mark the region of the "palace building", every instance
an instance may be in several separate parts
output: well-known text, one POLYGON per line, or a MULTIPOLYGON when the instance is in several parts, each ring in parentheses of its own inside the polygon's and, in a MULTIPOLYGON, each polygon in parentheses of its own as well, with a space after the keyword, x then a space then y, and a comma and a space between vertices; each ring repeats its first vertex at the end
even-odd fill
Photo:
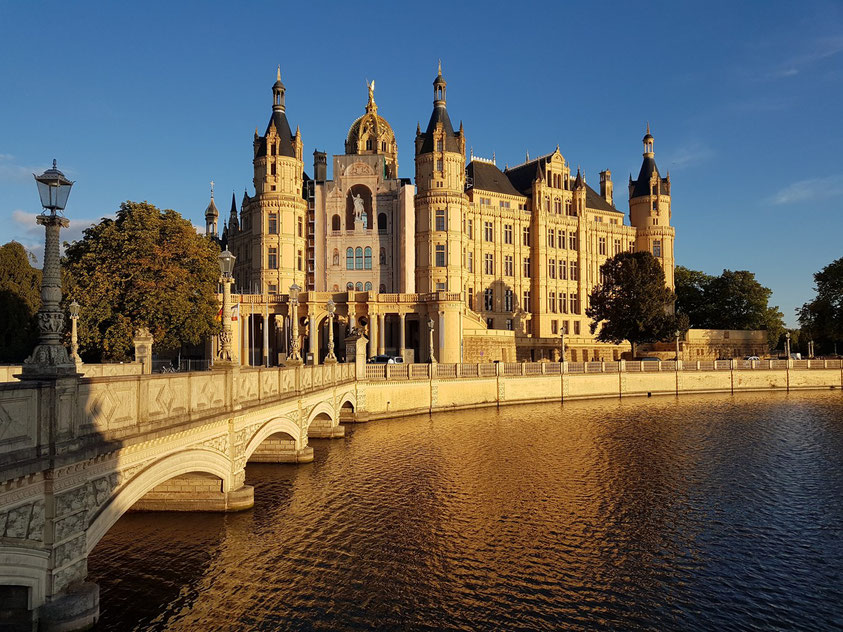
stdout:
MULTIPOLYGON (((342 154, 332 156, 333 180, 327 180, 327 152, 314 151, 313 178, 304 173, 302 133, 292 131, 286 115, 285 88, 278 70, 270 119, 263 136, 256 130, 253 142, 254 194, 245 193, 238 212, 234 198, 221 238, 236 257, 234 299, 240 314, 236 343, 242 364, 277 364, 289 354, 294 328, 309 362, 319 362, 327 355, 329 321, 333 322, 337 353, 342 354, 341 342, 350 330, 362 331, 369 341, 368 354, 389 353, 412 361, 466 362, 560 359, 563 334, 567 361, 618 359, 627 348, 595 341, 585 312, 589 294, 600 281, 600 267, 606 259, 623 250, 648 250, 663 263, 667 284, 673 288, 674 259, 670 176, 662 177, 655 162, 654 139, 647 126, 641 170, 628 184, 628 213, 617 207, 610 170, 599 172, 599 191, 588 184, 580 168, 574 171, 558 145, 550 153, 501 170, 494 161, 466 154, 466 137, 462 123, 455 131, 447 109, 447 85, 440 67, 433 84, 433 107, 426 129, 417 128, 415 139, 415 182, 398 176, 397 138, 391 126, 378 112, 371 82, 364 114, 350 125, 342 154), (301 291, 297 301, 290 301, 289 292, 294 283, 301 291), (328 300, 335 304, 336 318, 328 318, 328 300)), ((212 200, 206 213, 206 232, 216 237, 218 212, 212 200)))

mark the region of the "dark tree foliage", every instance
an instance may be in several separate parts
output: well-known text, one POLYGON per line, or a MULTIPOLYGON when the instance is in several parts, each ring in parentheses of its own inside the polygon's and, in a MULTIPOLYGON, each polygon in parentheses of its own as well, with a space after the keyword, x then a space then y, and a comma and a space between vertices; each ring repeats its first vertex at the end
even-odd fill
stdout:
POLYGON ((631 342, 633 358, 636 344, 672 340, 676 330, 687 330, 687 319, 673 314, 674 293, 665 285, 664 271, 658 260, 648 252, 622 252, 607 260, 601 267, 603 282, 592 291, 586 314, 594 321, 591 325, 592 334, 599 328, 597 339, 603 342, 619 343, 625 340, 631 342))
POLYGON ((85 360, 126 360, 134 353, 132 341, 135 330, 147 326, 154 337, 154 350, 167 352, 185 345, 194 345, 218 331, 216 294, 219 271, 216 259, 219 250, 215 243, 197 234, 191 223, 172 210, 161 210, 148 203, 124 202, 117 212, 116 219, 106 219, 86 230, 81 240, 68 245, 64 262, 68 275, 67 302, 76 299, 80 304, 79 335, 80 353, 85 360))
POLYGON ((813 339, 818 341, 827 352, 833 349, 834 344, 843 341, 843 257, 832 262, 814 275, 816 296, 813 300, 805 304, 797 310, 798 319, 804 332, 813 339))
POLYGON ((35 316, 41 304, 40 289, 41 271, 31 266, 31 257, 20 243, 13 241, 0 247, 0 362, 16 363, 24 360, 32 350, 37 342, 38 332, 35 316))
POLYGON ((677 311, 687 314, 692 327, 706 329, 767 330, 770 347, 774 349, 784 329, 783 315, 776 306, 767 305, 772 291, 759 283, 752 272, 724 270, 720 276, 713 276, 677 265, 675 270, 676 306, 677 311))

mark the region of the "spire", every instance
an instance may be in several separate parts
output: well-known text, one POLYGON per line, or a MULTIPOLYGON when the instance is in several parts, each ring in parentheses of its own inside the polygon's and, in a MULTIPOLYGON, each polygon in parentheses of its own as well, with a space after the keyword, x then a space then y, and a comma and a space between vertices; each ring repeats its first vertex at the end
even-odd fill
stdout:
POLYGON ((416 134, 417 136, 421 134, 420 126, 420 122, 417 122, 417 130, 416 134))
POLYGON ((235 194, 233 190, 232 192, 232 198, 230 212, 230 216, 235 217, 236 217, 237 211, 235 196, 235 194))
POLYGON ((578 168, 577 173, 575 181, 574 190, 584 189, 584 180, 580 170, 579 165, 578 168))
POLYGON ((273 112, 285 112, 285 87, 281 80, 280 66, 279 64, 277 72, 277 78, 272 88, 273 92, 273 112))
POLYGON ((368 89, 368 101, 366 107, 366 113, 377 113, 377 106, 374 99, 375 80, 373 79, 370 84, 367 80, 366 84, 368 89))
POLYGON ((434 106, 439 106, 446 107, 446 89, 447 83, 442 76, 441 67, 441 61, 440 59, 437 77, 435 78, 433 83, 434 89, 434 106))
POLYGON ((642 140, 644 147, 644 156, 652 158, 654 155, 654 137, 651 135, 650 130, 649 122, 647 122, 646 129, 646 133, 642 140))

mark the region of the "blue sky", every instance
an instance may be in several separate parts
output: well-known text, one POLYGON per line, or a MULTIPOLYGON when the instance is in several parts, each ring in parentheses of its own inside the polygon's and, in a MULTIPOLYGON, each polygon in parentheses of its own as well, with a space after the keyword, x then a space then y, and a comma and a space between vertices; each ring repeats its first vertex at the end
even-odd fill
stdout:
POLYGON ((597 187, 599 170, 612 169, 619 207, 625 211, 627 174, 638 175, 645 121, 650 121, 660 171, 671 172, 677 263, 716 274, 724 268, 751 270, 769 288, 789 323, 794 323, 793 309, 812 296, 812 274, 843 253, 843 2, 616 3, 612 2, 311 3, 33 3, 0 1, 0 243, 15 238, 39 253, 42 236, 32 216, 40 210, 31 172, 41 172, 53 158, 76 183, 69 201, 70 238, 129 198, 175 209, 201 225, 212 179, 222 209, 251 186, 252 139, 255 126, 263 133, 269 117, 276 64, 281 64, 290 123, 302 130, 308 172, 313 148, 341 154, 349 124, 364 111, 367 80, 375 79, 379 113, 391 123, 398 137, 400 176, 413 177, 413 139, 417 122, 429 119, 437 59, 442 59, 451 119, 464 122, 468 145, 480 156, 495 154, 500 167, 556 148, 597 187))

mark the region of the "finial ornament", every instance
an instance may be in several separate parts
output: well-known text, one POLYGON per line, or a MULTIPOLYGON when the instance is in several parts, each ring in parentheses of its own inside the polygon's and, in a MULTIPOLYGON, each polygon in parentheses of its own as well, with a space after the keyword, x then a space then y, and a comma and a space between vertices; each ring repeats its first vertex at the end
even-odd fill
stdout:
POLYGON ((211 193, 211 197, 213 200, 214 194, 214 186, 215 184, 213 180, 210 181, 211 193))
POLYGON ((441 57, 438 61, 438 75, 441 76, 442 74, 441 61, 441 57))
POLYGON ((646 126, 646 134, 650 134, 650 130, 649 121, 647 121, 646 126))
POLYGON ((280 63, 277 68, 277 81, 280 81, 281 79, 280 66, 280 63))

